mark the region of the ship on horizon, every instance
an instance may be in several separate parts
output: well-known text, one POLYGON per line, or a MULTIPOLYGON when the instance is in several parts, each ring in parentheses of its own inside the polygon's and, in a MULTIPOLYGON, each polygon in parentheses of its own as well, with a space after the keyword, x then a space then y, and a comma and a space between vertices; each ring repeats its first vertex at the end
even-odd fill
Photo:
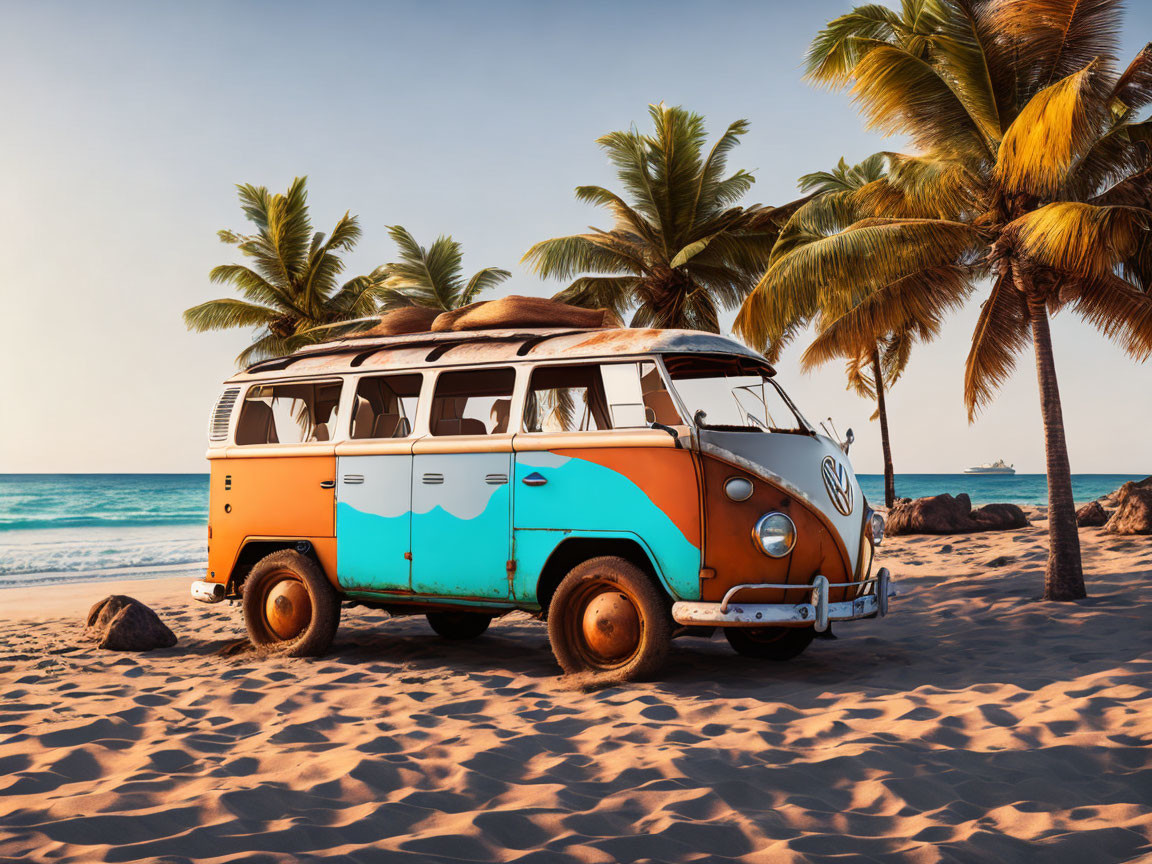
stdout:
POLYGON ((986 463, 982 465, 966 468, 963 473, 968 474, 1001 475, 1015 475, 1014 466, 1006 463, 1002 458, 992 463, 986 463))

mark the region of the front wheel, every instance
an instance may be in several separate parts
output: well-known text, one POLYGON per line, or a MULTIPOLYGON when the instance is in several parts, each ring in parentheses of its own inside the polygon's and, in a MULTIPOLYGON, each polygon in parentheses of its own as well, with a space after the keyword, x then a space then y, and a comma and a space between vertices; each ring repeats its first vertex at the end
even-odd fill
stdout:
POLYGON ((483 634, 487 630, 492 619, 491 616, 478 613, 462 612, 431 612, 426 615, 428 622, 434 631, 443 638, 451 640, 465 640, 475 638, 483 634))
POLYGON ((664 663, 671 642, 672 622, 665 596, 644 571, 623 558, 607 556, 589 560, 572 569, 558 586, 549 606, 548 629, 551 646, 559 664, 566 673, 602 673, 623 681, 641 680, 653 676, 664 663))
POLYGON ((724 629, 725 636, 733 649, 743 656, 779 661, 789 660, 801 654, 813 640, 816 634, 814 628, 772 627, 755 628, 729 627, 724 629))
POLYGON ((293 657, 320 656, 327 652, 333 640, 340 618, 340 600, 320 567, 313 559, 292 550, 280 550, 263 558, 252 568, 245 581, 243 591, 243 608, 245 622, 251 641, 259 648, 293 657))

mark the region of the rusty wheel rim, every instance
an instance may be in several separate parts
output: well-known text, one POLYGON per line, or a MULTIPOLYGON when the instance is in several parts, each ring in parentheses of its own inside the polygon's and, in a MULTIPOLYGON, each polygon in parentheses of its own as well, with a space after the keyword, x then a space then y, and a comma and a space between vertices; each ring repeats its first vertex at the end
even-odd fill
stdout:
POLYGON ((570 644, 574 646, 586 666, 599 670, 609 670, 625 666, 639 651, 643 636, 644 622, 638 603, 620 586, 611 582, 597 580, 588 584, 574 597, 565 621, 570 644))
POLYGON ((268 576, 261 606, 261 610, 265 626, 270 636, 281 641, 287 641, 296 637, 306 629, 311 620, 312 610, 311 598, 305 585, 291 570, 282 569, 274 571, 268 576))

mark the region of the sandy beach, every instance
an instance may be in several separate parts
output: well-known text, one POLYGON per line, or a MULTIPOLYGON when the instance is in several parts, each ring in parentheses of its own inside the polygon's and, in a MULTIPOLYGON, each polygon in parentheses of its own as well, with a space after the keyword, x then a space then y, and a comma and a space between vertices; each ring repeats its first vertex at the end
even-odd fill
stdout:
POLYGON ((1040 603, 1046 524, 1038 518, 1031 529, 999 534, 894 539, 882 549, 901 591, 888 620, 845 624, 791 663, 767 665, 734 655, 723 640, 678 639, 663 681, 584 692, 558 677, 543 625, 518 612, 499 621, 478 641, 451 644, 435 637, 422 618, 390 620, 381 612, 347 609, 332 655, 318 660, 270 659, 228 649, 244 636, 239 608, 193 604, 183 578, 0 590, 0 861, 294 861, 342 856, 354 861, 828 861, 1128 861, 1152 855, 1152 539, 1081 532, 1090 599, 1076 604, 1040 603), (78 640, 90 604, 114 591, 131 594, 155 608, 180 637, 177 647, 138 655, 100 651, 78 640))

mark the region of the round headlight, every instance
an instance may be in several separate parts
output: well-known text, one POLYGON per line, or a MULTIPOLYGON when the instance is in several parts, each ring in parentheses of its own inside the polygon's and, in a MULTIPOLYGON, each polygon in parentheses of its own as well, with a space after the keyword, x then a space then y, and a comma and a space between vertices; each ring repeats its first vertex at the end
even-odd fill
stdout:
POLYGON ((885 527, 885 519, 880 513, 873 513, 869 520, 870 524, 869 526, 871 533, 872 541, 875 546, 881 545, 884 537, 885 527))
POLYGON ((753 540, 765 554, 771 557, 778 558, 783 557, 790 553, 796 542, 796 528, 791 519, 783 513, 775 512, 763 515, 757 522, 753 530, 753 540))

